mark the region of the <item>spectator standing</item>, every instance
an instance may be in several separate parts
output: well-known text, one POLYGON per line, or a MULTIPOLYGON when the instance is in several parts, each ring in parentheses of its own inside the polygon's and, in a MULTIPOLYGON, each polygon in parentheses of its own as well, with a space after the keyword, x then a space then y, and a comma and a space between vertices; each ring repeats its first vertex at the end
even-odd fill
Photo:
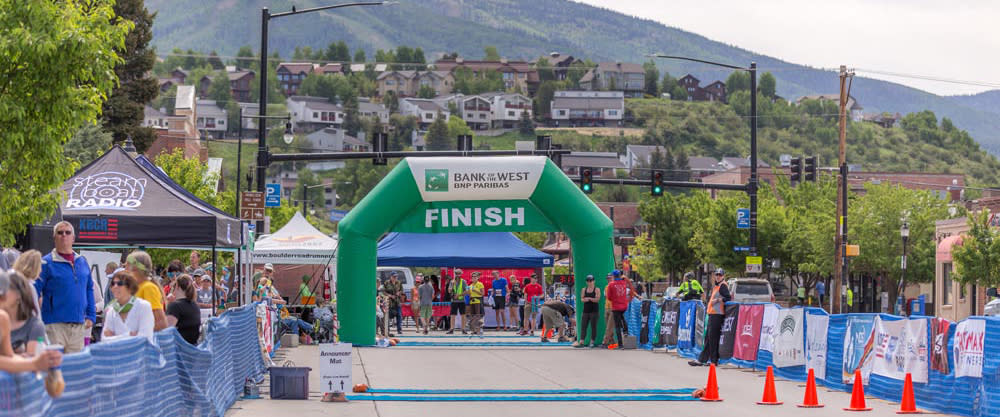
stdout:
POLYGON ((200 263, 200 254, 196 250, 192 250, 189 256, 189 264, 186 269, 186 272, 191 273, 199 269, 203 269, 200 263))
POLYGON ((805 287, 801 281, 797 289, 797 297, 800 305, 804 306, 806 302, 806 300, 807 292, 805 287))
POLYGON ((138 289, 135 294, 137 298, 142 299, 149 303, 151 308, 154 320, 154 331, 158 331, 167 327, 165 312, 164 296, 161 288, 149 279, 149 272, 153 270, 151 257, 145 251, 133 251, 126 259, 126 270, 135 280, 138 286, 138 289))
POLYGON ((85 337, 96 317, 92 278, 89 265, 86 259, 73 251, 72 247, 75 241, 73 225, 66 221, 61 221, 54 226, 55 249, 44 257, 40 276, 34 285, 42 301, 42 319, 45 324, 49 342, 63 345, 66 353, 74 353, 83 350, 85 337))
POLYGON ((196 292, 196 302, 198 307, 204 309, 210 309, 213 307, 212 300, 213 295, 212 292, 212 284, 211 277, 206 275, 204 271, 199 269, 194 272, 194 278, 199 281, 200 286, 196 292))
POLYGON ((684 281, 681 285, 678 291, 678 297, 685 301, 701 299, 704 290, 700 283, 693 272, 686 272, 684 276, 684 281))
POLYGON ((415 277, 415 284, 411 290, 410 298, 411 306, 411 314, 415 322, 418 334, 422 325, 422 319, 420 313, 420 309, 422 305, 422 301, 419 295, 419 289, 422 285, 424 280, 423 274, 418 273, 415 277))
POLYGON ((614 278, 613 274, 609 272, 606 277, 606 281, 607 283, 604 289, 605 299, 605 314, 604 312, 605 328, 604 337, 601 346, 606 347, 614 344, 615 324, 611 299, 609 297, 609 290, 614 282, 614 278))
MULTIPOLYGON (((458 317, 465 315, 466 313, 465 297, 469 294, 469 290, 468 286, 462 277, 463 270, 457 268, 454 272, 454 276, 448 287, 448 291, 451 296, 451 308, 450 312, 452 317, 451 322, 451 327, 446 334, 453 334, 455 329, 458 324, 458 317)), ((460 328, 463 334, 467 334, 465 328, 467 325, 467 315, 462 321, 462 326, 460 328)))
POLYGON ((469 329, 473 335, 479 335, 482 339, 483 335, 482 330, 484 314, 484 300, 485 288, 484 284, 480 281, 478 272, 473 272, 473 282, 470 286, 469 291, 469 315, 471 319, 469 329))
POLYGON ((612 316, 614 321, 615 333, 617 336, 618 349, 624 349, 623 342, 623 330, 626 331, 625 325, 624 314, 628 307, 630 301, 633 296, 631 286, 623 278, 619 270, 615 270, 611 273, 614 281, 609 285, 607 292, 607 297, 610 301, 612 309, 612 316))
POLYGON ((566 342, 569 340, 564 336, 566 327, 567 319, 571 325, 575 325, 574 310, 570 305, 558 300, 549 300, 540 306, 540 315, 544 325, 541 337, 541 342, 549 342, 547 333, 549 329, 555 329, 558 333, 558 342, 566 342))
POLYGON ((599 308, 599 302, 601 298, 601 290, 596 287, 593 275, 587 275, 585 288, 581 290, 581 300, 583 303, 582 322, 580 336, 574 347, 583 347, 587 345, 588 333, 588 329, 590 336, 590 347, 595 347, 596 343, 599 308))
POLYGON ((820 305, 820 307, 822 307, 825 299, 825 285, 824 281, 821 279, 817 282, 816 287, 816 291, 820 305))
POLYGON ((524 327, 524 313, 523 309, 524 301, 524 295, 520 285, 520 283, 516 276, 512 275, 510 279, 511 291, 510 289, 508 302, 509 306, 508 311, 510 327, 515 328, 519 331, 524 327))
POLYGON ((508 329, 508 319, 506 303, 508 292, 508 281, 500 275, 499 271, 493 271, 493 278, 490 291, 493 301, 493 307, 498 331, 508 329))
MULTIPOLYGON (((0 371, 12 373, 35 371, 43 371, 58 366, 61 362, 62 354, 56 350, 44 350, 34 357, 28 358, 15 354, 11 345, 11 318, 5 309, 0 309, 0 371)), ((12 274, 5 270, 0 270, 0 296, 5 296, 9 293, 12 274)))
POLYGON ((540 285, 529 278, 525 280, 526 284, 524 290, 525 303, 524 310, 526 328, 522 330, 522 335, 526 334, 534 337, 534 331, 536 324, 534 315, 538 310, 538 305, 541 303, 544 291, 540 285))
POLYGON ((36 309, 36 305, 33 299, 30 282, 14 269, 6 272, 0 272, 4 277, 0 278, 7 281, 5 285, 10 288, 4 294, 0 294, 0 309, 6 312, 10 320, 10 343, 14 353, 32 357, 38 352, 37 339, 45 337, 45 329, 36 309))
POLYGON ((397 334, 402 334, 402 323, 401 304, 404 296, 402 283, 399 280, 396 272, 392 272, 390 276, 390 280, 384 284, 384 290, 389 299, 389 310, 388 319, 391 321, 394 317, 396 321, 397 334))
POLYGON ((195 303, 196 293, 195 285, 191 277, 185 274, 176 277, 176 282, 173 288, 173 295, 174 301, 170 302, 166 310, 168 325, 176 328, 184 340, 193 345, 197 345, 200 334, 201 318, 199 306, 195 303))
MULTIPOLYGON (((30 285, 31 298, 36 316, 40 316, 41 312, 39 304, 39 297, 34 285, 40 274, 42 269, 42 254, 37 250, 32 249, 21 254, 13 263, 12 268, 18 272, 30 285)), ((95 299, 97 294, 95 291, 95 299)))
POLYGON ((725 282, 725 272, 721 267, 715 271, 713 289, 706 307, 708 318, 706 325, 707 331, 704 348, 697 361, 690 361, 688 365, 697 366, 703 366, 708 364, 709 362, 718 364, 719 358, 719 346, 721 331, 725 316, 725 303, 731 300, 731 295, 729 291, 728 286, 725 282))
POLYGON ((111 281, 112 300, 108 304, 105 311, 104 334, 104 340, 130 336, 146 337, 152 344, 154 340, 154 319, 151 304, 146 300, 135 296, 140 288, 139 283, 130 272, 119 272, 111 281))
POLYGON ((435 294, 435 291, 430 279, 425 279, 419 287, 417 296, 415 300, 419 301, 419 316, 424 326, 424 334, 428 334, 433 317, 433 302, 435 294))

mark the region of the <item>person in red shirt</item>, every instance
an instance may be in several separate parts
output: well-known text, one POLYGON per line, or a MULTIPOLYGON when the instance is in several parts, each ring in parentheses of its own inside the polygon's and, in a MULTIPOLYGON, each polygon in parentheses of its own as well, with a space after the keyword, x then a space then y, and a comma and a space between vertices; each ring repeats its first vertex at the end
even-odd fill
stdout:
POLYGON ((544 292, 542 288, 538 283, 532 282, 532 278, 527 278, 525 281, 524 293, 525 299, 524 314, 525 318, 524 322, 526 327, 518 334, 534 336, 535 321, 534 316, 538 309, 538 306, 541 302, 541 298, 544 292), (538 301, 535 297, 539 297, 538 301))
POLYGON ((624 314, 628 307, 630 301, 633 296, 631 287, 627 281, 623 279, 619 270, 613 270, 612 274, 614 281, 608 286, 607 297, 611 304, 618 344, 618 349, 624 349, 623 342, 624 314))

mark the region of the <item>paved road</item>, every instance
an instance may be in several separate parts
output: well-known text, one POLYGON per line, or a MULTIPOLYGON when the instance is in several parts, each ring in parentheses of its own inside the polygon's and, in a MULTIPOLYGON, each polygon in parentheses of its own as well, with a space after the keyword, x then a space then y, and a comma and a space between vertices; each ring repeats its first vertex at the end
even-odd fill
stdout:
MULTIPOLYGON (((381 388, 475 388, 502 389, 529 388, 679 388, 704 386, 708 368, 688 367, 687 360, 670 353, 642 351, 614 351, 552 347, 396 347, 389 348, 355 348, 353 358, 354 382, 381 388)), ((355 417, 402 417, 425 416, 445 417, 546 415, 583 417, 596 416, 650 417, 666 414, 703 417, 726 416, 836 416, 855 415, 840 409, 849 404, 850 394, 819 389, 820 401, 828 405, 823 409, 802 410, 793 405, 802 401, 803 389, 800 383, 779 380, 776 386, 779 400, 785 401, 786 405, 769 407, 755 405, 762 392, 764 374, 725 366, 718 373, 721 396, 725 401, 720 403, 674 402, 423 402, 354 401, 350 403, 321 403, 319 399, 318 348, 314 346, 300 346, 296 348, 279 350, 275 361, 291 360, 298 366, 310 366, 314 370, 310 375, 310 401, 266 400, 267 387, 262 388, 265 399, 238 401, 226 415, 233 417, 290 415, 301 417, 337 415, 355 417)), ((876 410, 863 415, 874 417, 895 416, 898 405, 869 397, 868 405, 876 410)), ((408 341, 430 341, 451 342, 469 340, 450 338, 403 338, 408 341)), ((535 339, 486 338, 494 343, 535 339)))

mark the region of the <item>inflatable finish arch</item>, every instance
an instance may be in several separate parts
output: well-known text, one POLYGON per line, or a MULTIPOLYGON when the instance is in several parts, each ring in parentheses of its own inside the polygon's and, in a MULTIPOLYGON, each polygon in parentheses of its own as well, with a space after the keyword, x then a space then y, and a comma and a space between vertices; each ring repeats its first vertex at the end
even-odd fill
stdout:
MULTIPOLYGON (((594 274, 598 288, 603 288, 607 273, 614 267, 612 222, 557 166, 544 156, 513 156, 509 157, 443 157, 407 158, 395 167, 338 225, 339 245, 337 256, 337 309, 341 325, 339 333, 341 340, 358 345, 371 345, 375 343, 376 251, 377 240, 388 231, 434 233, 490 231, 565 231, 572 243, 576 277, 594 274)), ((584 279, 576 279, 576 294, 585 284, 584 279)), ((582 309, 578 301, 577 312, 578 323, 582 309)), ((599 333, 603 333, 604 325, 598 324, 599 333)))

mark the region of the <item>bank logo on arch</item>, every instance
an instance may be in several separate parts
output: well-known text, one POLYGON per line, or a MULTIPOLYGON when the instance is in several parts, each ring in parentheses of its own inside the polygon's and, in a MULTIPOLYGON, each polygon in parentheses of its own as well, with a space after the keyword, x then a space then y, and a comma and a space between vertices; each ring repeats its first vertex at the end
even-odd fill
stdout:
POLYGON ((444 157, 408 158, 408 165, 424 202, 445 201, 506 200, 525 200, 530 198, 536 187, 546 163, 545 156, 523 156, 515 157, 448 158, 444 157))

